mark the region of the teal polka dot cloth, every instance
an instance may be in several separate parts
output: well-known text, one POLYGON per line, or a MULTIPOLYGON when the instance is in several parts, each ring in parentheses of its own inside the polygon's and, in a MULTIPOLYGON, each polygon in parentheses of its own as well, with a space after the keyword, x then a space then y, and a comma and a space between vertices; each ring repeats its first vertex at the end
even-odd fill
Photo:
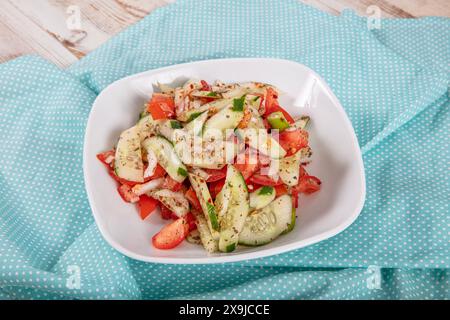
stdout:
POLYGON ((331 16, 292 0, 274 1, 185 1, 179 0, 174 4, 157 10, 66 70, 61 70, 40 58, 28 56, 0 65, 0 299, 171 299, 175 298, 252 299, 450 299, 450 212, 449 155, 450 117, 450 19, 434 18, 381 20, 379 29, 369 29, 366 19, 346 11, 339 17, 331 16), (305 64, 323 76, 344 106, 355 128, 363 154, 367 180, 367 198, 364 209, 356 222, 339 235, 312 246, 272 257, 230 264, 208 265, 167 265, 138 262, 121 255, 105 242, 96 228, 85 193, 81 163, 84 131, 90 108, 97 94, 113 81, 128 75, 155 68, 189 61, 228 57, 271 57, 288 59, 305 64))

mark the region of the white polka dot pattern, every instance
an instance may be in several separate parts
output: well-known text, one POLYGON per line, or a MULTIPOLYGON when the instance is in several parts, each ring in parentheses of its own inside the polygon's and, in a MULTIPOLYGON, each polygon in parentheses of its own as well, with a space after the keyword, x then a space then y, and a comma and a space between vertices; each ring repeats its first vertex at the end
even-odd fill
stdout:
POLYGON ((347 11, 340 17, 330 16, 294 1, 226 1, 177 1, 174 5, 159 9, 68 69, 63 71, 36 57, 23 57, 0 66, 0 299, 116 299, 185 298, 204 299, 426 299, 449 298, 450 238, 449 207, 449 162, 450 103, 448 87, 450 76, 450 19, 430 18, 414 20, 382 20, 380 30, 367 30, 366 20, 347 11), (116 79, 145 70, 188 61, 215 58, 257 56, 289 59, 308 65, 324 77, 343 104, 354 126, 363 151, 367 180, 367 199, 363 212, 354 224, 338 236, 312 246, 277 256, 231 264, 211 265, 169 265, 142 263, 126 258, 106 244, 95 226, 85 194, 81 166, 84 129, 90 107, 97 93, 116 79), (379 286, 370 286, 368 282, 374 275, 367 271, 369 266, 380 266, 379 286), (79 286, 70 284, 75 266, 79 273, 79 286))

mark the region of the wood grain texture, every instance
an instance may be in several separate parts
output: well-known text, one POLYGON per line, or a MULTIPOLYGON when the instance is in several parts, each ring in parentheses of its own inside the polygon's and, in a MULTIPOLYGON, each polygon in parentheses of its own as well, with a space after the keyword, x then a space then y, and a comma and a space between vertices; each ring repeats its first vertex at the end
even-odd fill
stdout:
MULTIPOLYGON (((4 62, 25 54, 38 54, 60 66, 67 66, 74 62, 96 48, 118 32, 138 21, 157 8, 167 5, 175 0, 0 0, 0 62, 4 62), (73 13, 67 10, 72 6, 79 8, 81 25, 80 29, 68 28, 68 21, 73 13)), ((359 15, 368 16, 367 8, 372 5, 378 6, 381 10, 381 16, 387 18, 397 17, 410 18, 429 16, 445 16, 450 17, 450 0, 300 0, 303 2, 335 15, 347 8, 355 10, 359 15)))

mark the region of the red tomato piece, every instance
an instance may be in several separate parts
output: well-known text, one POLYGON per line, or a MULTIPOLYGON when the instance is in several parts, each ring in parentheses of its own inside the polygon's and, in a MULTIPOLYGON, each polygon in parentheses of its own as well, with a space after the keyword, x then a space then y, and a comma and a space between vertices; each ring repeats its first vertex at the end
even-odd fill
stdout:
POLYGON ((175 247, 183 241, 187 235, 189 231, 189 225, 185 217, 179 218, 163 227, 157 234, 152 237, 152 243, 155 248, 162 249, 170 249, 175 247))
POLYGON ((134 203, 139 201, 139 196, 134 193, 129 185, 125 184, 122 185, 118 187, 118 191, 120 195, 125 202, 134 203))
POLYGON ((201 91, 211 91, 211 87, 205 80, 201 80, 201 84, 202 86, 201 91))
POLYGON ((238 156, 235 162, 234 167, 239 171, 240 171, 244 179, 245 180, 246 180, 251 176, 258 170, 259 166, 257 155, 251 156, 249 152, 245 152, 245 156, 243 160, 241 156, 238 156))
POLYGON ((148 181, 151 180, 163 177, 166 173, 166 171, 158 164, 157 164, 154 172, 153 175, 147 178, 146 177, 146 182, 148 178, 148 181))
POLYGON ((192 207, 200 211, 202 210, 200 203, 193 188, 192 189, 192 185, 187 191, 185 194, 186 199, 188 200, 192 207))
POLYGON ((179 191, 182 187, 183 186, 182 183, 178 182, 173 179, 168 175, 165 176, 162 186, 163 189, 168 189, 175 192, 179 191))
POLYGON ((279 177, 277 181, 274 180, 270 177, 266 175, 262 175, 258 173, 259 174, 254 174, 254 175, 250 177, 249 181, 252 183, 253 183, 265 186, 278 186, 283 184, 283 183, 279 177))
POLYGON ((209 184, 209 190, 212 198, 215 198, 217 195, 222 189, 225 183, 225 179, 223 179, 209 184))
POLYGON ((292 195, 292 200, 294 208, 298 208, 298 200, 299 194, 295 189, 291 191, 292 195))
POLYGON ((264 115, 266 115, 266 116, 273 112, 275 107, 278 106, 278 93, 272 88, 268 88, 266 92, 265 101, 265 111, 264 115))
POLYGON ((226 166, 221 169, 203 169, 204 171, 208 173, 209 176, 207 180, 205 181, 209 182, 212 182, 220 180, 226 178, 227 166, 226 166))
POLYGON ((108 150, 108 151, 101 153, 97 154, 97 158, 108 168, 112 168, 114 163, 115 154, 115 150, 108 150))
POLYGON ((268 88, 267 91, 266 96, 265 107, 265 111, 264 115, 267 117, 270 114, 274 112, 282 112, 287 121, 291 124, 295 122, 292 116, 278 104, 278 93, 272 88, 268 88))
POLYGON ((274 186, 275 191, 276 193, 276 197, 278 197, 288 193, 288 191, 287 187, 283 184, 282 185, 274 186))
POLYGON ((141 219, 143 220, 149 216, 156 208, 157 207, 159 202, 153 198, 150 197, 146 195, 141 195, 139 198, 138 206, 141 219))
POLYGON ((321 185, 321 181, 317 177, 308 175, 304 175, 306 176, 301 177, 299 182, 298 185, 293 188, 294 190, 295 188, 296 192, 301 193, 310 194, 320 190, 321 185))
POLYGON ((160 213, 162 218, 166 220, 171 220, 174 215, 174 213, 169 209, 165 206, 161 204, 160 209, 160 213))
POLYGON ((164 119, 172 117, 174 114, 175 106, 174 99, 170 95, 159 93, 154 93, 147 107, 147 110, 155 120, 160 119, 164 119))
POLYGON ((304 130, 300 129, 295 129, 297 130, 289 131, 285 130, 279 134, 279 143, 287 153, 287 156, 295 153, 300 149, 308 146, 308 132, 304 130))
POLYGON ((195 216, 190 212, 186 215, 186 219, 189 225, 189 231, 191 231, 197 229, 196 220, 195 216))

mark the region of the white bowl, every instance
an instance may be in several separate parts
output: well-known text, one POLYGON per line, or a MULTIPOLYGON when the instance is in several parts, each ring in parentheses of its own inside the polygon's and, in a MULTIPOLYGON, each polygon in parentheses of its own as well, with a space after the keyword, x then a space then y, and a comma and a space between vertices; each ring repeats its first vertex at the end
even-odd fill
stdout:
POLYGON ((83 166, 86 188, 93 214, 99 230, 108 243, 123 254, 138 260, 161 263, 220 263, 264 257, 304 247, 332 237, 347 228, 357 217, 362 209, 365 198, 365 177, 361 154, 353 128, 341 104, 321 77, 306 66, 286 60, 250 58, 211 60, 188 63, 153 70, 130 76, 115 82, 102 91, 95 101, 89 116, 85 137, 83 166), (279 102, 292 116, 304 114, 311 116, 310 142, 313 152, 313 160, 307 169, 309 173, 318 176, 322 181, 322 189, 317 193, 307 196, 301 196, 296 227, 289 234, 281 236, 270 244, 258 247, 240 247, 233 253, 208 255, 202 247, 185 242, 171 250, 157 250, 151 244, 151 238, 166 223, 156 212, 142 222, 135 206, 126 203, 118 196, 116 183, 97 159, 96 154, 114 147, 120 132, 134 125, 144 104, 152 94, 154 85, 159 82, 179 85, 189 78, 196 78, 208 81, 240 82, 255 81, 273 84, 281 90, 279 102))

